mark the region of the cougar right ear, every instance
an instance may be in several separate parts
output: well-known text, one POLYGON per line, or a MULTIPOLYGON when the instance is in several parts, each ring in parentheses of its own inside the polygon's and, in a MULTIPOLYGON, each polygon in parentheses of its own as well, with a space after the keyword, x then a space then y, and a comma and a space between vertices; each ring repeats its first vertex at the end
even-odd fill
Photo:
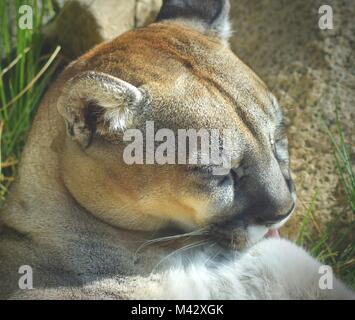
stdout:
POLYGON ((195 23, 191 26, 199 26, 207 33, 212 33, 227 41, 231 34, 231 28, 229 20, 230 4, 230 0, 164 0, 163 5, 156 21, 170 20, 190 22, 195 23))
POLYGON ((116 133, 122 133, 131 123, 133 119, 133 111, 139 106, 143 99, 143 92, 134 86, 122 80, 107 74, 90 71, 81 74, 73 78, 66 83, 57 105, 58 110, 65 120, 67 125, 68 134, 84 148, 88 147, 95 132, 101 133, 105 132, 116 133))

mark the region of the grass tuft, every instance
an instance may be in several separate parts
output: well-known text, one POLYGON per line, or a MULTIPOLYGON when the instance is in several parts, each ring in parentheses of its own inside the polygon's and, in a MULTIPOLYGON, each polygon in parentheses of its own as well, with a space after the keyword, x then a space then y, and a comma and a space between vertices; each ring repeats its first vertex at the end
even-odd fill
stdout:
POLYGON ((342 211, 338 213, 334 213, 331 220, 324 226, 320 227, 317 222, 314 216, 314 212, 316 207, 318 192, 315 193, 302 221, 298 236, 297 243, 309 250, 312 255, 316 257, 323 263, 332 266, 336 274, 350 286, 355 289, 355 250, 354 245, 355 223, 355 181, 351 151, 351 144, 347 141, 345 131, 342 125, 340 114, 340 101, 337 96, 336 105, 336 118, 334 131, 329 128, 331 127, 324 119, 321 119, 325 130, 328 135, 335 161, 340 183, 340 200, 343 205, 342 211))
POLYGON ((55 15, 52 0, 18 0, 14 1, 2 0, 0 6, 0 131, 0 203, 4 200, 9 187, 16 174, 16 168, 34 113, 38 106, 50 80, 58 66, 59 62, 57 58, 60 48, 56 48, 50 55, 44 53, 44 43, 42 33, 43 25, 55 15), (33 29, 21 29, 17 22, 23 14, 19 9, 24 5, 32 7, 33 29))

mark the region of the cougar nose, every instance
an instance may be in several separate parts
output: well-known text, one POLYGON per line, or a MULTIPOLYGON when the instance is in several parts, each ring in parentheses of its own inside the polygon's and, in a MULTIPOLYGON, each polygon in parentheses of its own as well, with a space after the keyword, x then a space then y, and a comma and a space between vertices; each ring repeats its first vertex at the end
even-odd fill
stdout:
POLYGON ((283 221, 289 217, 293 212, 295 208, 295 201, 291 200, 293 201, 290 204, 289 209, 285 212, 277 212, 269 210, 265 211, 261 214, 257 216, 256 215, 255 222, 258 224, 269 226, 271 226, 279 223, 283 221))
POLYGON ((249 201, 250 205, 246 208, 245 212, 255 224, 270 226, 278 223, 284 220, 290 216, 294 210, 295 206, 295 198, 294 194, 287 185, 285 180, 277 182, 278 188, 272 188, 265 186, 261 187, 258 192, 250 193, 249 196, 249 201))
POLYGON ((271 226, 279 223, 288 218, 292 213, 295 207, 296 196, 291 177, 285 176, 281 170, 280 166, 275 157, 265 159, 261 164, 256 162, 249 166, 248 174, 241 180, 236 182, 237 196, 236 200, 237 216, 248 224, 253 224, 267 226, 271 226))

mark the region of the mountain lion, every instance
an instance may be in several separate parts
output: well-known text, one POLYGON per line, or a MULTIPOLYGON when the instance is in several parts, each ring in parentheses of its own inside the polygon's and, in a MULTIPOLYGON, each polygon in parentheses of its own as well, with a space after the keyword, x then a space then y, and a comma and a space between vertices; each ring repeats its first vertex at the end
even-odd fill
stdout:
POLYGON ((335 278, 323 283, 320 263, 303 250, 290 242, 279 238, 277 230, 285 223, 294 210, 296 198, 289 167, 288 148, 282 114, 276 99, 256 74, 233 54, 228 45, 230 30, 228 19, 229 1, 166 0, 155 23, 126 33, 111 42, 99 45, 68 66, 47 92, 37 113, 23 154, 18 176, 1 215, 0 230, 0 297, 16 299, 293 299, 353 298, 353 293, 335 278), (145 133, 146 121, 153 121, 157 130, 166 128, 176 133, 181 129, 233 129, 236 133, 229 151, 232 166, 225 175, 213 175, 213 165, 200 164, 126 164, 123 155, 129 143, 123 136, 131 128, 145 133))

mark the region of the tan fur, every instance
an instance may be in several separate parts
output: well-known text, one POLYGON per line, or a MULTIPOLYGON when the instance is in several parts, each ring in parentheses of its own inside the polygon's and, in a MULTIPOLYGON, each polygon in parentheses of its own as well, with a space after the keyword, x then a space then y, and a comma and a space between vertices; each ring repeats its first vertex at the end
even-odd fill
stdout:
MULTIPOLYGON (((273 152, 270 140, 281 120, 281 113, 275 99, 261 80, 232 53, 225 42, 214 36, 207 36, 186 26, 172 22, 162 22, 129 32, 109 43, 103 44, 92 50, 70 65, 48 91, 38 111, 23 155, 18 178, 12 189, 5 208, 1 215, 3 229, 0 241, 1 276, 0 297, 27 297, 26 291, 17 293, 18 269, 19 265, 31 265, 34 269, 34 284, 37 291, 32 292, 33 297, 81 298, 86 297, 133 297, 139 286, 132 285, 133 291, 127 293, 129 286, 121 284, 130 279, 147 276, 160 259, 173 251, 176 245, 148 248, 140 252, 136 261, 135 252, 144 241, 159 236, 164 228, 181 227, 188 231, 206 228, 233 217, 234 213, 230 205, 222 204, 227 193, 192 173, 189 166, 174 165, 158 166, 127 166, 122 159, 123 145, 120 141, 123 134, 106 130, 105 124, 101 124, 100 134, 96 135, 88 148, 84 148, 67 135, 63 117, 57 112, 57 104, 65 86, 73 77, 88 71, 106 74, 129 83, 147 93, 149 104, 143 106, 134 119, 134 128, 143 128, 146 120, 154 120, 159 128, 194 128, 236 128, 240 136, 233 151, 233 163, 239 163, 242 157, 251 169, 248 175, 256 177, 251 188, 259 189, 258 183, 262 180, 262 186, 278 204, 275 215, 283 215, 290 210, 293 201, 273 152), (117 279, 113 287, 88 291, 83 288, 85 284, 109 278, 117 279)), ((245 248, 247 239, 241 228, 230 246, 236 248, 245 248)), ((228 236, 236 230, 228 230, 228 236)))

